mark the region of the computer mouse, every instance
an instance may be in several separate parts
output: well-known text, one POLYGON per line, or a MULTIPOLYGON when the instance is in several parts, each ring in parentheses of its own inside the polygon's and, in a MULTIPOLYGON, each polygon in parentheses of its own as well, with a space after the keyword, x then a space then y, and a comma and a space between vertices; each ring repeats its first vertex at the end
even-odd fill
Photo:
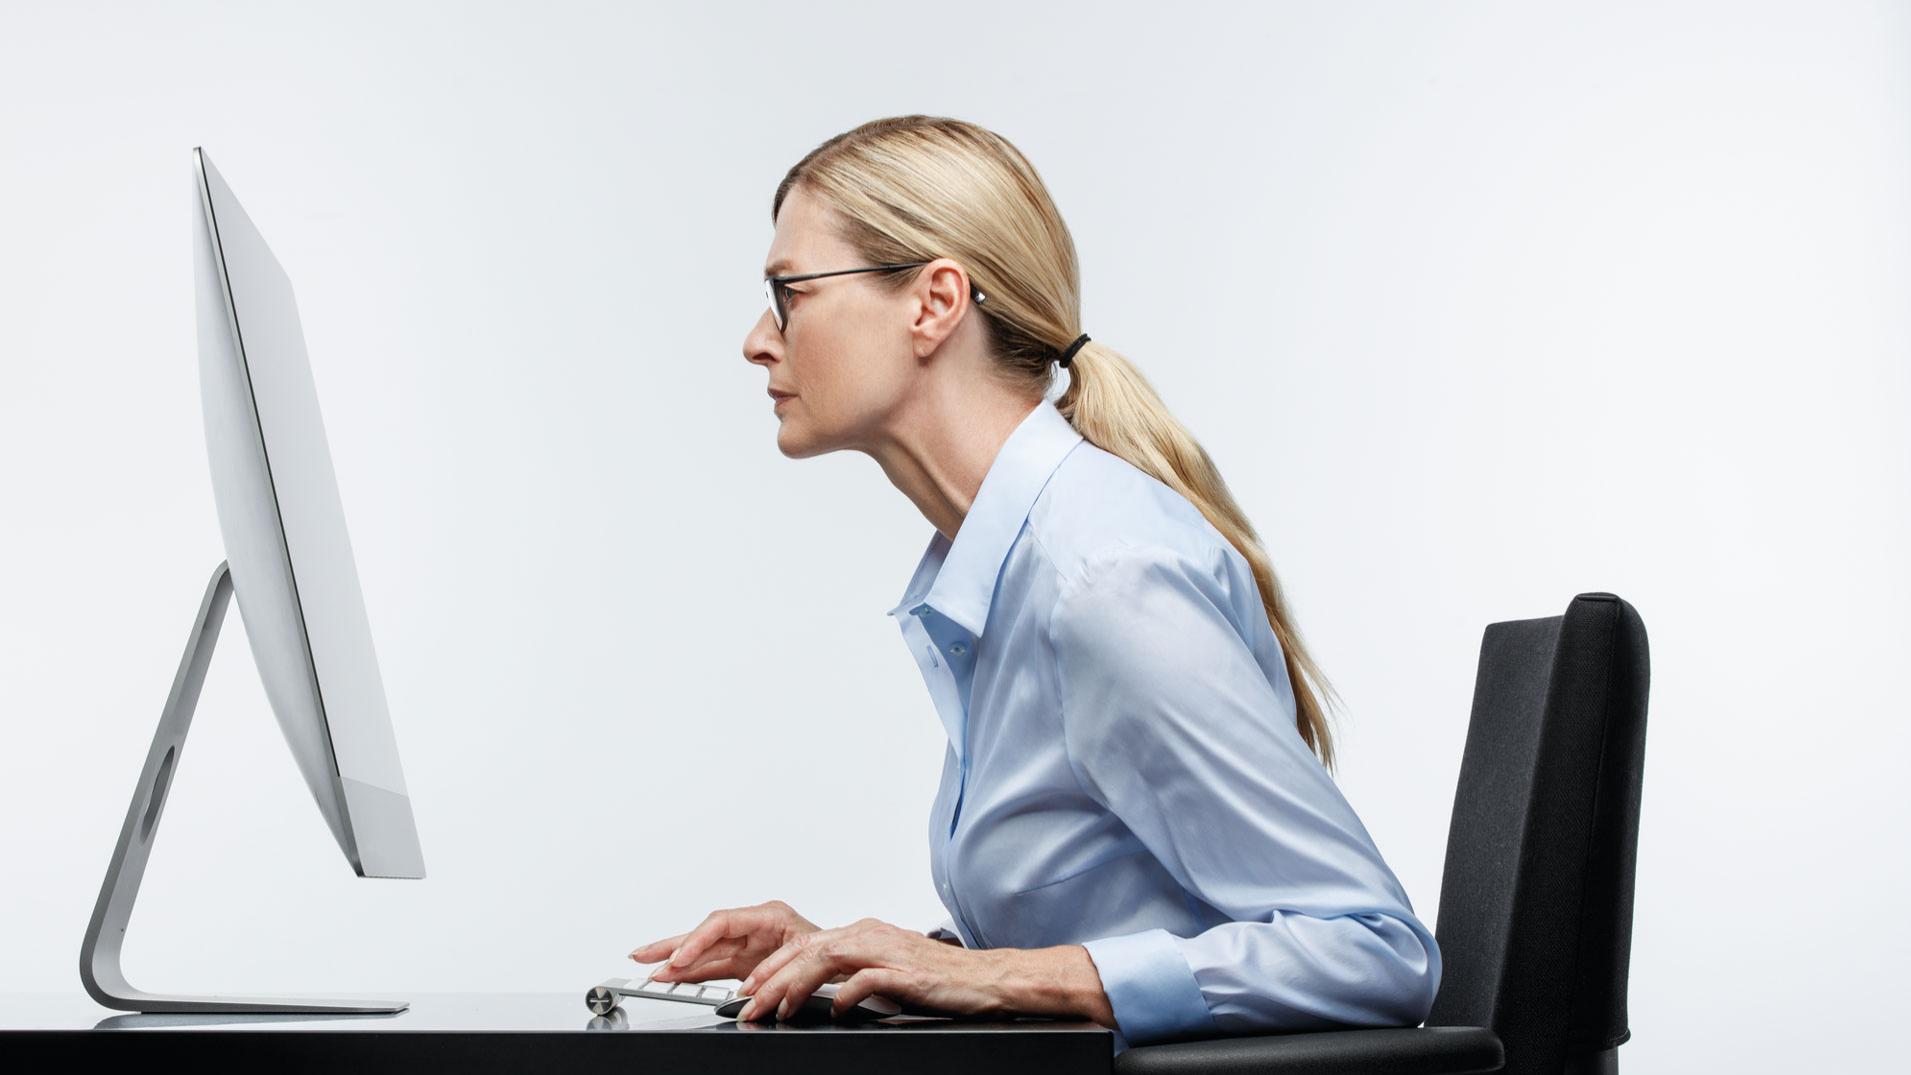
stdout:
MULTIPOLYGON (((900 1014, 901 1006, 886 998, 874 995, 866 997, 856 1005, 833 1017, 830 1011, 840 983, 824 983, 808 996, 800 1007, 785 1018, 785 1022, 820 1022, 859 1023, 900 1014)), ((735 1019, 751 998, 747 995, 740 995, 714 1008, 714 1015, 735 1019)), ((761 1013, 755 1021, 774 1021, 775 1012, 761 1013)))

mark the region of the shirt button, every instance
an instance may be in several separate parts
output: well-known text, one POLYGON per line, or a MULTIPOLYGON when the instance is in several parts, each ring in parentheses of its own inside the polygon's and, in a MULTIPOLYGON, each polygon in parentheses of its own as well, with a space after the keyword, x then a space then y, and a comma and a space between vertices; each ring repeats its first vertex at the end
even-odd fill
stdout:
POLYGON ((950 653, 955 656, 962 656, 966 651, 966 647, 964 643, 960 642, 954 642, 949 648, 950 653))

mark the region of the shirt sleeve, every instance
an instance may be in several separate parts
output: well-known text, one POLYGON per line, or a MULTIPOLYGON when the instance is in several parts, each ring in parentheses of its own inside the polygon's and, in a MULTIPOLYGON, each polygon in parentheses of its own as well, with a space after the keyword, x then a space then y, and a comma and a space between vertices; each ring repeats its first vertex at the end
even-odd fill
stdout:
POLYGON ((963 945, 961 938, 953 918, 946 917, 941 923, 926 932, 927 936, 935 940, 952 942, 959 946, 963 945))
POLYGON ((1187 938, 1158 928, 1086 941, 1122 1035, 1131 1045, 1208 1034, 1420 1024, 1431 1008, 1441 978, 1438 947, 1353 810, 1296 730, 1292 691, 1272 629, 1243 631, 1252 615, 1266 617, 1246 562, 1222 547, 1196 553, 1130 546, 1091 561, 1060 589, 1050 620, 1062 695, 1062 721, 1069 758, 1084 791, 1120 818, 1190 896, 1230 919, 1187 938))

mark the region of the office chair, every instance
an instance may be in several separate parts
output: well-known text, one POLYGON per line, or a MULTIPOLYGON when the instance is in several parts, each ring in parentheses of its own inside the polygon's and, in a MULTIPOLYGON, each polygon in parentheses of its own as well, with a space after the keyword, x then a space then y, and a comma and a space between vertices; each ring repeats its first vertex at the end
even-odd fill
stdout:
POLYGON ((1492 623, 1485 627, 1469 725, 1450 825, 1436 935, 1444 963, 1440 989, 1425 1026, 1242 1036, 1129 1047, 1114 1062, 1121 1075, 1229 1075, 1249 1073, 1439 1075, 1496 1071, 1517 1075, 1617 1075, 1617 1047, 1629 1038, 1626 999, 1649 670, 1647 636, 1633 606, 1608 592, 1579 593, 1560 616, 1492 623))

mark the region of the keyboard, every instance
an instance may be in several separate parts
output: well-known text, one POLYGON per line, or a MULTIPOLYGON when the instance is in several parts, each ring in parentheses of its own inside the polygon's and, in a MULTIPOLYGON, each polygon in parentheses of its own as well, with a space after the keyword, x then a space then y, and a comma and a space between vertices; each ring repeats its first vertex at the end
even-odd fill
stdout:
POLYGON ((587 996, 587 1005, 594 1013, 602 1015, 617 1007, 622 997, 668 1000, 716 1006, 736 998, 738 994, 735 988, 708 983, 686 982, 659 982, 647 977, 635 985, 629 978, 612 978, 593 988, 587 996))

